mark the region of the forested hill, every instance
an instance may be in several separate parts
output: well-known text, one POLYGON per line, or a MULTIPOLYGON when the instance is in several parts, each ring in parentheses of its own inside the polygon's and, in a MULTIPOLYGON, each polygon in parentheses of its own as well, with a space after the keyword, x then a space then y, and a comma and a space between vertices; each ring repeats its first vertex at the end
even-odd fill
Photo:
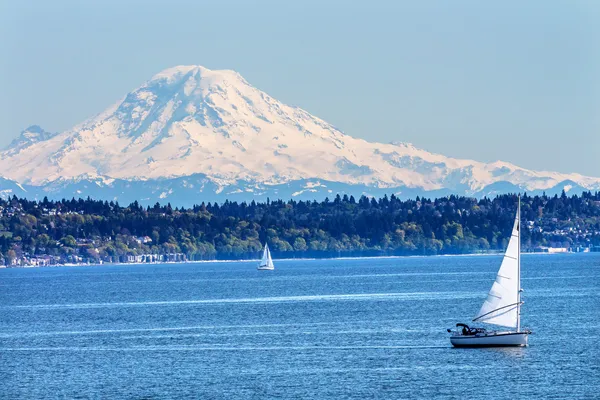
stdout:
MULTIPOLYGON (((269 243, 275 257, 314 257, 380 255, 422 255, 467 253, 503 250, 508 242, 518 199, 515 195, 503 195, 493 199, 477 199, 453 196, 434 200, 422 198, 402 201, 393 196, 378 199, 363 197, 358 200, 345 196, 321 202, 277 201, 262 203, 248 203, 201 204, 190 209, 172 208, 169 204, 145 208, 136 203, 124 207, 116 203, 90 200, 32 201, 15 198, 0 201, 0 262, 8 264, 35 258, 53 262, 141 261, 140 255, 177 254, 190 260, 256 258, 265 242, 269 243)), ((526 195, 522 197, 522 244, 524 251, 543 246, 561 247, 600 246, 600 193, 587 192, 580 196, 531 197, 526 195)))

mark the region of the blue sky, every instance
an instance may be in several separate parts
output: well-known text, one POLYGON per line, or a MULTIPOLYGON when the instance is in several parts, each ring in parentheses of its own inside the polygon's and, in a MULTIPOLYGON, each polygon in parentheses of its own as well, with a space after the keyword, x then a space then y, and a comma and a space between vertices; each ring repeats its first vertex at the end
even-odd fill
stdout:
POLYGON ((230 0, 208 1, 112 1, 1 1, 0 8, 0 146, 6 145, 27 125, 38 124, 50 131, 62 131, 103 110, 160 70, 179 64, 198 64, 215 69, 235 69, 252 84, 288 104, 297 105, 337 126, 349 135, 377 141, 406 141, 424 149, 450 156, 487 161, 502 159, 527 168, 574 172, 600 177, 600 20, 600 1, 380 1, 254 1, 230 0))

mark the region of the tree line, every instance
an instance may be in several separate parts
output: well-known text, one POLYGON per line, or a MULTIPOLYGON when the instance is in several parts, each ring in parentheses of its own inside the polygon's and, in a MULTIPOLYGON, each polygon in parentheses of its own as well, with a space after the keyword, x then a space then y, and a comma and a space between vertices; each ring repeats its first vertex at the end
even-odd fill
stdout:
MULTIPOLYGON (((480 199, 458 196, 430 199, 399 200, 394 194, 377 199, 364 196, 358 199, 344 195, 322 201, 288 201, 201 203, 190 208, 178 208, 165 203, 143 208, 137 201, 125 207, 113 202, 84 199, 33 201, 15 197, 0 201, 0 258, 9 259, 23 255, 32 256, 48 255, 64 259, 75 256, 88 261, 121 261, 127 255, 184 253, 190 260, 256 258, 264 243, 268 243, 275 257, 326 257, 349 256, 459 254, 505 250, 509 238, 517 206, 517 196, 512 194, 480 199)), ((521 196, 522 225, 522 246, 525 251, 541 247, 600 246, 600 192, 568 196, 564 192, 559 196, 521 196)))

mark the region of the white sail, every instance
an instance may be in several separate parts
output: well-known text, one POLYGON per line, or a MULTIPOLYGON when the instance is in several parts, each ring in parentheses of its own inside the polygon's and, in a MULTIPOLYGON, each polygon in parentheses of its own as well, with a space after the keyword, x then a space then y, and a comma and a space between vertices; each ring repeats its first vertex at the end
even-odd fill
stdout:
POLYGON ((519 322, 519 314, 520 298, 519 294, 520 286, 520 273, 519 269, 520 255, 520 227, 519 223, 520 219, 520 211, 518 209, 511 236, 504 258, 488 296, 477 315, 473 320, 513 328, 518 328, 519 322))
POLYGON ((263 255, 258 267, 260 269, 274 269, 274 265, 271 256, 270 251, 268 247, 268 244, 265 244, 263 255))

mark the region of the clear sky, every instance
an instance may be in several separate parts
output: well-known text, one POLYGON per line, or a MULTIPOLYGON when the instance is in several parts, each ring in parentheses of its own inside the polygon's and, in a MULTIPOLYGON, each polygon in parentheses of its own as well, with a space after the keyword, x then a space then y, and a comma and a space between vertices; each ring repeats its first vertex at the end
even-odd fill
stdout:
POLYGON ((488 162, 500 159, 526 168, 600 175, 600 1, 514 1, 372 0, 366 1, 288 0, 259 1, 241 0, 143 0, 64 1, 0 0, 0 146, 5 146, 26 127, 35 123, 50 131, 62 131, 99 112, 164 68, 182 64, 200 64, 212 69, 235 69, 255 86, 283 102, 303 108, 353 136, 381 142, 404 141, 433 152, 488 162))

